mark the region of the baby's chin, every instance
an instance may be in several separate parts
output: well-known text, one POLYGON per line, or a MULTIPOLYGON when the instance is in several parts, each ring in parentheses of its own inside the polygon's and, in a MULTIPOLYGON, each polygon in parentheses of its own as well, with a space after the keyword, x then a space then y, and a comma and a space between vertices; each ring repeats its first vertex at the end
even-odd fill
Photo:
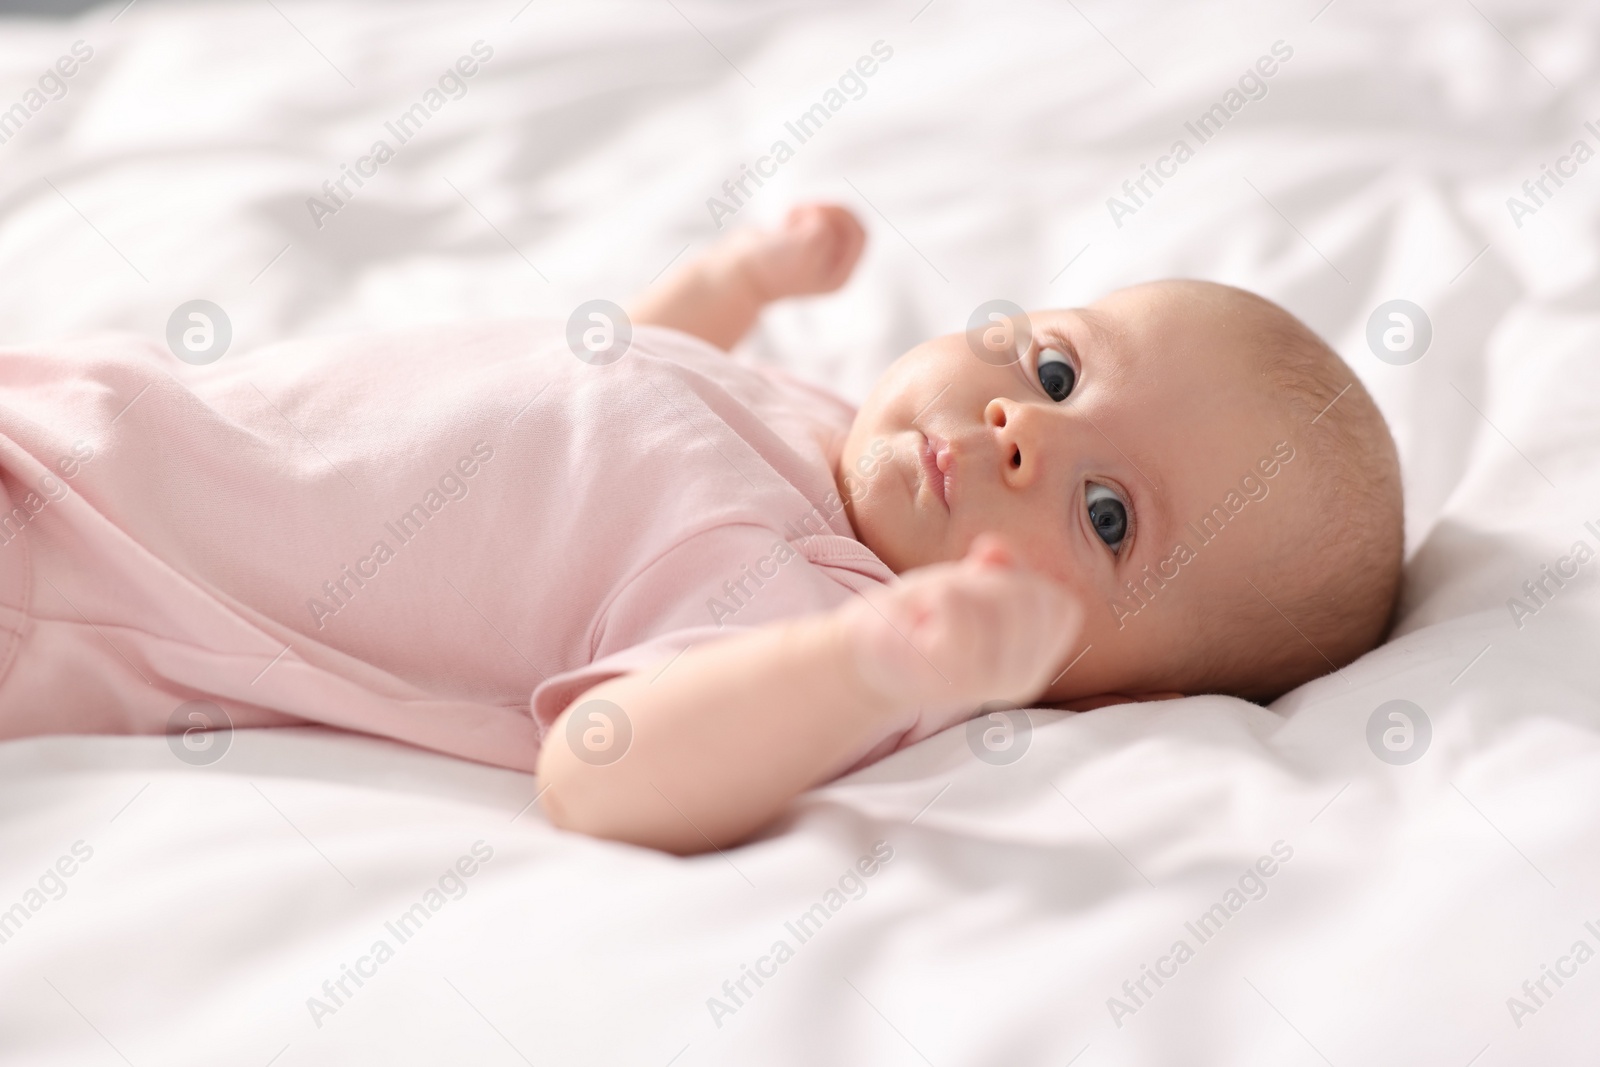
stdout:
POLYGON ((904 538, 895 537, 878 525, 870 515, 861 517, 852 514, 851 521, 857 540, 867 548, 892 571, 898 574, 922 565, 919 554, 915 552, 914 546, 906 544, 904 538))
POLYGON ((964 550, 944 545, 930 532, 916 527, 917 516, 912 514, 891 522, 887 516, 873 514, 869 508, 850 517, 858 540, 897 575, 921 567, 959 560, 964 554, 964 550))
POLYGON ((847 516, 857 539, 896 574, 936 561, 916 526, 916 514, 896 514, 883 502, 874 502, 868 497, 847 505, 847 516))

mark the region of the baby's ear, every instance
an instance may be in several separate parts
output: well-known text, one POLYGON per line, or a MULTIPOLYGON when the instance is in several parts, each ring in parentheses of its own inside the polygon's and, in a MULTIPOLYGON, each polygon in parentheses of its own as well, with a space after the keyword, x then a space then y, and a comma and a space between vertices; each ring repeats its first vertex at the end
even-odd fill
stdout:
POLYGON ((1182 699, 1186 694, 1170 691, 1128 693, 1111 693, 1076 699, 1071 701, 1053 702, 1051 706, 1066 710, 1082 712, 1119 704, 1176 699, 1182 699))

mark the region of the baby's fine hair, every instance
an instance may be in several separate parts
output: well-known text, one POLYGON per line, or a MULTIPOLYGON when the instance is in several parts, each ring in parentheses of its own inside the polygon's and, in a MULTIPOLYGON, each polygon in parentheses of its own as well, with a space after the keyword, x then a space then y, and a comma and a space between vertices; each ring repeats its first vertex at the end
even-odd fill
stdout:
POLYGON ((1223 692, 1264 703, 1309 680, 1342 667, 1380 643, 1394 622, 1401 582, 1404 542, 1402 485, 1396 447, 1384 417, 1355 373, 1331 347, 1290 312, 1252 292, 1212 283, 1194 283, 1213 289, 1232 313, 1253 317, 1253 364, 1290 425, 1300 475, 1309 484, 1307 512, 1285 527, 1260 565, 1260 596, 1207 607, 1209 627, 1229 648, 1221 652, 1213 643, 1187 666, 1184 692, 1223 692), (1285 640, 1261 640, 1261 633, 1284 632, 1285 640))

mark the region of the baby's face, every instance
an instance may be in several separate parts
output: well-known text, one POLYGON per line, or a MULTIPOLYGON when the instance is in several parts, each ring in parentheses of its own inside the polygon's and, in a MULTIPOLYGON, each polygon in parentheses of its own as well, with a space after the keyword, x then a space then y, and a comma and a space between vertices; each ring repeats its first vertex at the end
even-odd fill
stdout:
POLYGON ((1071 587, 1087 609, 1083 644, 1090 649, 1046 694, 1054 701, 1153 690, 1161 656, 1198 642, 1198 608, 1208 598, 1258 597, 1247 580, 1251 560, 1272 549, 1273 511, 1307 504, 1299 469, 1282 465, 1268 483, 1261 461, 1295 437, 1246 352, 1256 322, 1243 311, 1182 283, 1159 282, 1118 291, 1086 308, 1033 313, 1027 349, 980 359, 966 334, 947 335, 916 347, 890 367, 857 413, 836 473, 857 536, 896 572, 961 557, 979 533, 1003 534, 1025 564, 1071 587), (1247 478, 1267 489, 1204 547, 1188 530, 1247 478), (1146 570, 1173 575, 1136 614, 1125 583, 1145 580, 1146 570), (1194 559, 1180 565, 1171 558, 1180 540, 1194 550, 1194 559))

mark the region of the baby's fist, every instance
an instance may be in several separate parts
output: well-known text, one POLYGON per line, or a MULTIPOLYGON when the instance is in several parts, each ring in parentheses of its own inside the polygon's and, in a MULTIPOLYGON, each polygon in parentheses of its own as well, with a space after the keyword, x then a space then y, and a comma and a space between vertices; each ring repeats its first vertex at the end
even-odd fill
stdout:
POLYGON ((1039 696, 1057 676, 1081 633, 1082 609, 1071 592, 1057 582, 1020 567, 1001 538, 985 534, 974 541, 964 560, 909 571, 899 583, 846 606, 842 611, 862 678, 887 698, 908 707, 912 742, 969 717, 984 702, 1000 700, 1022 705, 1039 696))

